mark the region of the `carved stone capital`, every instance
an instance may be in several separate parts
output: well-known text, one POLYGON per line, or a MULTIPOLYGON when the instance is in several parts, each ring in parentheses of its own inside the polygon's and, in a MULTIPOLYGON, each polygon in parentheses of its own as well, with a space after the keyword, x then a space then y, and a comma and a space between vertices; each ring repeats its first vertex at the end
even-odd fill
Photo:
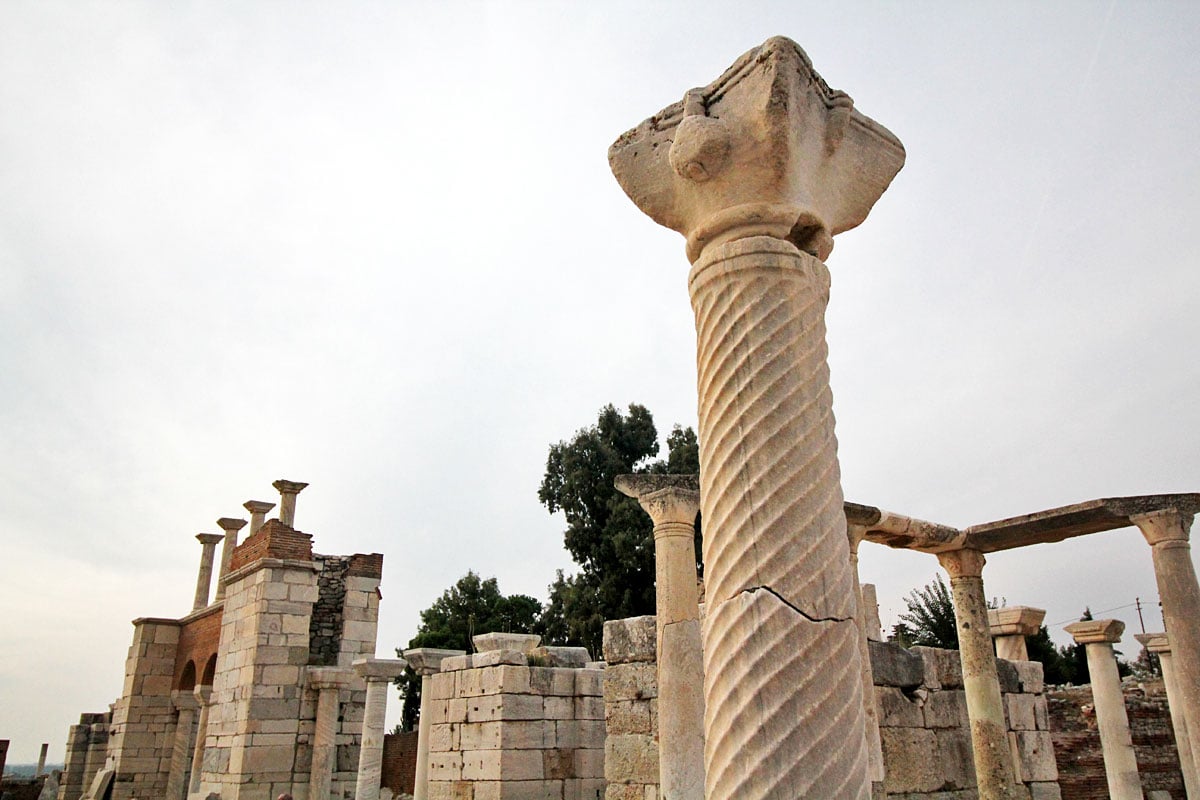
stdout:
POLYGON ((368 681, 393 681, 403 673, 407 665, 406 659, 381 659, 373 657, 365 657, 354 660, 352 666, 358 675, 368 681))
POLYGON ((172 705, 178 710, 194 710, 198 708, 199 704, 192 690, 173 690, 171 694, 172 705))
POLYGON ((991 636, 1030 636, 1037 633, 1045 616, 1046 610, 1030 607, 1016 606, 988 610, 988 619, 991 636))
POLYGON ((272 485, 281 495, 294 494, 298 494, 310 484, 306 483, 281 479, 273 482, 272 485))
POLYGON ((984 554, 976 549, 964 548, 937 553, 938 561, 950 576, 952 580, 967 577, 981 577, 983 568, 986 562, 984 554))
POLYGON ((246 520, 235 518, 221 518, 216 521, 217 525, 227 532, 235 532, 239 531, 247 524, 246 520))
POLYGON ((699 478, 695 475, 677 475, 628 474, 617 476, 614 482, 615 487, 624 494, 638 500, 639 504, 651 518, 656 529, 664 525, 693 526, 700 507, 699 478))
POLYGON ((307 680, 309 687, 318 690, 341 689, 350 688, 356 675, 353 669, 341 667, 315 667, 309 666, 307 670, 307 680))
POLYGON ((263 501, 249 500, 243 504, 243 507, 252 514, 265 514, 275 507, 275 503, 263 501))
POLYGON ((435 674, 441 671, 441 663, 445 658, 466 655, 465 651, 459 650, 428 648, 413 648, 403 652, 404 658, 408 664, 417 674, 422 676, 435 674))
POLYGON ((1125 628, 1124 622, 1114 619, 1105 619, 1103 620, 1085 620, 1064 626, 1064 630, 1070 634, 1078 644, 1108 643, 1118 643, 1125 628))
POLYGON ((1171 648, 1169 640, 1165 632, 1136 634, 1134 638, 1152 653, 1159 654, 1171 654, 1171 648))
POLYGON ((205 533, 196 534, 196 539, 206 546, 214 546, 224 540, 224 535, 205 533))
POLYGON ((1152 546, 1168 541, 1188 542, 1194 515, 1171 509, 1136 515, 1131 515, 1129 519, 1137 526, 1148 543, 1152 546))
POLYGON ((815 70, 805 52, 792 40, 776 36, 743 55, 712 84, 686 93, 684 98, 622 135, 608 150, 611 169, 627 195, 653 220, 686 236, 688 258, 695 262, 706 245, 760 234, 786 240, 824 261, 832 248, 832 236, 860 225, 903 165, 906 151, 894 134, 856 110, 849 95, 830 88, 815 70))
POLYGON ((211 704, 213 691, 211 684, 196 685, 193 690, 193 695, 197 702, 201 706, 207 706, 211 704))

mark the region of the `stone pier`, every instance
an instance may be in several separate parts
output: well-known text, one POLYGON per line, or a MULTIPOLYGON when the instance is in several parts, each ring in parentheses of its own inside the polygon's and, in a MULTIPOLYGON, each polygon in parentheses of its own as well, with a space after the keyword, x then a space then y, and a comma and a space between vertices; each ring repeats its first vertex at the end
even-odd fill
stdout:
POLYGON ((333 773, 336 765, 336 746, 341 690, 350 688, 354 675, 353 670, 339 667, 309 667, 308 672, 308 686, 318 692, 315 726, 312 741, 312 754, 309 787, 309 797, 313 800, 323 800, 330 797, 333 773))
POLYGON ((1006 726, 995 657, 993 653, 982 576, 985 557, 980 551, 965 548, 938 553, 938 560, 950 577, 959 642, 963 684, 971 732, 973 755, 980 800, 1017 800, 1016 774, 1006 726))
POLYGON ((225 593, 224 580, 230 569, 230 565, 233 554, 238 545, 238 533, 246 524, 245 520, 233 518, 219 518, 216 523, 224 530, 224 540, 222 548, 221 564, 215 596, 217 600, 223 600, 225 593))
POLYGON ((466 655, 466 651, 445 649, 423 648, 415 648, 403 652, 404 658, 412 669, 421 677, 421 695, 415 777, 414 782, 414 800, 427 800, 429 777, 429 740, 432 724, 428 715, 431 676, 440 672, 442 662, 445 658, 466 655))
POLYGON ((193 610, 199 610, 207 607, 209 597, 215 554, 216 543, 223 541, 224 536, 216 534, 200 533, 195 537, 202 543, 202 550, 193 605, 193 610))
POLYGON ((695 475, 623 475, 616 477, 616 489, 636 499, 654 523, 656 587, 656 641, 659 708, 659 783, 662 796, 671 800, 704 800, 704 729, 703 652, 700 627, 695 546, 695 521, 700 505, 699 481, 695 475))
POLYGON ((406 661, 398 659, 380 659, 369 657, 355 660, 353 666, 356 672, 366 683, 366 699, 355 793, 355 800, 379 800, 387 699, 387 695, 393 681, 404 672, 406 661))
POLYGON ((1158 657, 1168 702, 1180 767, 1188 797, 1200 797, 1200 786, 1190 746, 1190 733, 1177 706, 1179 694, 1175 664, 1168 637, 1163 633, 1136 634, 1135 637, 1145 648, 1158 657))
POLYGON ((990 632, 995 644, 997 658, 1013 661, 1029 661, 1027 648, 1026 637, 1037 634, 1045 615, 1045 610, 1021 606, 1015 606, 988 610, 988 621, 990 632))
POLYGON ((1119 642, 1125 624, 1119 620, 1084 620, 1064 627, 1076 642, 1085 646, 1109 792, 1112 800, 1144 800, 1129 723, 1112 644, 1119 642))
POLYGON ((177 711, 177 716, 170 754, 169 770, 165 797, 169 800, 186 800, 188 789, 188 772, 193 760, 193 733, 196 720, 197 700, 192 690, 174 690, 172 694, 172 703, 177 711))
POLYGON ((1191 556, 1189 538, 1193 515, 1174 510, 1165 510, 1131 517, 1151 547, 1154 568, 1166 633, 1170 641, 1175 669, 1178 703, 1172 706, 1172 715, 1178 710, 1188 731, 1193 763, 1200 766, 1200 735, 1189 735, 1200 728, 1200 623, 1200 588, 1191 556))
POLYGON ((855 593, 850 568, 834 435, 824 327, 830 277, 825 264, 836 234, 860 224, 904 162, 904 148, 890 132, 855 110, 849 95, 830 89, 795 42, 778 36, 745 54, 712 84, 693 91, 620 137, 608 151, 613 172, 627 195, 653 220, 686 236, 690 293, 697 326, 699 431, 707 609, 704 626, 706 796, 716 798, 868 797, 870 793, 855 593))

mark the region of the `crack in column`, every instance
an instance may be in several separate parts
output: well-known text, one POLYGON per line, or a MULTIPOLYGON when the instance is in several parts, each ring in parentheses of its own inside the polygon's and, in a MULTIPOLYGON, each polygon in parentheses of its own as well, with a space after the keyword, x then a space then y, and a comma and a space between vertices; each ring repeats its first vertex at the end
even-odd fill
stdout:
POLYGON ((835 616, 825 617, 814 617, 786 599, 778 592, 772 588, 767 586, 756 586, 743 589, 741 593, 751 593, 759 591, 764 591, 769 593, 775 597, 783 604, 813 623, 833 622, 848 622, 853 621, 854 617, 839 617, 835 616))

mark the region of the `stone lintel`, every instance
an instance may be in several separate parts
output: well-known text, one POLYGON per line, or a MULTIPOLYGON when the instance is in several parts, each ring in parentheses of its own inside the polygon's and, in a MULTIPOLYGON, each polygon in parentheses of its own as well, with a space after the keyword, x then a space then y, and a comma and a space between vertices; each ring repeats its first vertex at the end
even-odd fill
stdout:
POLYGON ((240 530, 247 524, 246 520, 238 518, 233 518, 221 517, 215 523, 224 530, 228 532, 235 532, 240 530))
POLYGON ((196 539, 205 545, 214 545, 224 540, 224 535, 220 534, 201 533, 196 535, 196 539))
POLYGON ((244 503, 243 507, 252 514, 265 514, 275 507, 276 504, 272 502, 249 500, 244 503))
POLYGON ((860 225, 904 163, 904 147, 887 129, 857 111, 847 93, 831 89, 815 70, 805 51, 788 38, 774 37, 743 55, 717 79, 705 87, 688 91, 685 96, 619 137, 609 150, 610 167, 622 188, 636 205, 656 222, 686 236, 688 258, 695 263, 706 245, 757 235, 773 236, 824 260, 832 248, 832 236, 860 225))
POLYGON ((353 668, 337 667, 318 667, 308 666, 307 671, 307 682, 309 687, 317 690, 330 689, 343 689, 350 688, 358 676, 353 668))
POLYGON ((505 633, 494 632, 476 635, 472 638, 476 651, 481 653, 496 650, 507 650, 516 651, 528 655, 540 644, 541 636, 533 634, 505 633))
POLYGON ((180 619, 145 617, 140 617, 133 620, 131 624, 136 627, 144 625, 164 625, 179 626, 182 624, 180 619))
POLYGON ((1044 619, 1046 610, 1021 606, 1014 606, 988 610, 988 619, 991 636, 1030 636, 1037 633, 1044 619))
POLYGON ((420 675, 434 674, 441 671, 442 661, 446 658, 466 655, 465 651, 460 650, 429 648, 414 648, 403 651, 403 656, 411 668, 420 675))
POLYGON ((1064 626, 1064 630, 1070 634, 1078 644, 1106 643, 1116 643, 1120 641, 1125 625, 1121 620, 1111 619, 1103 619, 1101 620, 1086 620, 1077 622, 1064 626))
POLYGON ((358 675, 367 680, 382 680, 391 681, 402 675, 408 663, 403 659, 381 659, 373 657, 365 657, 353 660, 353 668, 358 675))
POLYGON ((898 549, 909 549, 933 554, 962 547, 965 541, 965 534, 956 528, 885 511, 875 507, 845 501, 844 508, 850 533, 860 541, 864 540, 898 549))
POLYGON ((1056 542, 1083 535, 1128 527, 1137 524, 1135 518, 1152 513, 1173 511, 1189 516, 1200 510, 1200 494, 1188 493, 1105 498, 967 527, 965 531, 968 546, 986 553, 1044 543, 1056 542))
POLYGON ((1162 632, 1151 633, 1135 634, 1135 639, 1146 649, 1155 654, 1171 653, 1170 643, 1166 633, 1162 632))
POLYGON ((309 485, 308 483, 280 479, 273 482, 272 485, 281 494, 298 494, 309 485))

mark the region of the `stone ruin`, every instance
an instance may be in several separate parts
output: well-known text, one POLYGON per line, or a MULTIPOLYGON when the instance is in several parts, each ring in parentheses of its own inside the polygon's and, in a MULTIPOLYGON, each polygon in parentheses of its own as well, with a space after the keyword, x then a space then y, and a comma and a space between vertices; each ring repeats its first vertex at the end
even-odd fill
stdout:
MULTIPOLYGON (((1103 499, 961 530, 843 501, 823 331, 833 237, 862 223, 905 162, 901 141, 824 81, 796 43, 776 37, 744 55, 712 83, 691 91, 618 138, 608 153, 613 173, 628 196, 649 218, 684 235, 697 337, 700 476, 622 476, 617 488, 638 500, 654 522, 657 616, 607 623, 604 664, 570 648, 536 648, 532 639, 481 638, 474 654, 414 649, 404 655, 422 675, 422 709, 413 786, 417 800, 514 798, 678 800, 784 798, 1052 800, 1061 796, 1040 668, 1023 651, 1032 609, 988 610, 982 581, 986 554, 1134 525, 1149 542, 1167 629, 1154 646, 1171 656, 1166 685, 1183 781, 1200 791, 1200 593, 1187 542, 1200 494, 1103 499), (862 541, 929 553, 950 575, 961 652, 901 649, 880 642, 870 592, 857 579, 857 553, 862 541), (698 509, 704 518, 705 606, 699 603, 691 530, 698 509)), ((125 688, 108 721, 90 716, 74 729, 60 800, 146 797, 267 799, 285 791, 299 800, 378 797, 386 682, 405 662, 372 660, 382 555, 327 557, 312 554, 311 538, 292 528, 297 484, 280 480, 280 519, 262 522, 270 504, 250 503, 251 536, 237 545, 241 520, 222 519, 224 547, 215 604, 206 600, 218 536, 205 534, 195 608, 186 618, 136 620, 125 688)), ((1112 658, 1113 620, 1071 629, 1087 647, 1108 791, 1120 800, 1144 797, 1112 658)))

